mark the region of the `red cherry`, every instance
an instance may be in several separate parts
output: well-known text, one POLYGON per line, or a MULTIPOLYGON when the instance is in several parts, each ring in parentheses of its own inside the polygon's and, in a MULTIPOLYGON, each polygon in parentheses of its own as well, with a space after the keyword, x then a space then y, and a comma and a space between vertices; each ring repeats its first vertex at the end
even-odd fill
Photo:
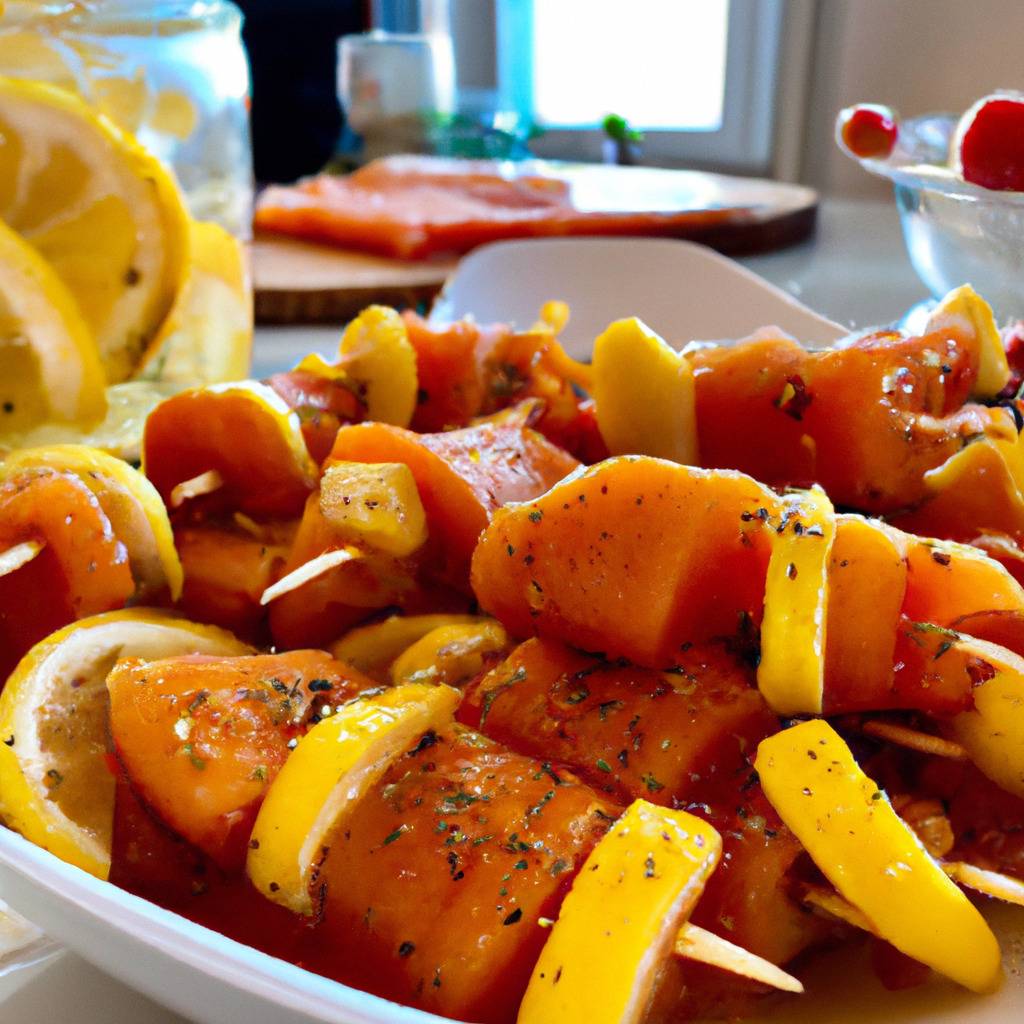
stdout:
POLYGON ((855 156, 861 158, 885 158, 891 153, 895 145, 898 132, 897 117, 890 108, 872 104, 860 104, 844 109, 839 115, 837 127, 841 143, 855 156))
POLYGON ((997 95, 980 100, 964 117, 958 130, 960 171, 965 180, 989 189, 1024 191, 1024 99, 1005 95, 997 95))

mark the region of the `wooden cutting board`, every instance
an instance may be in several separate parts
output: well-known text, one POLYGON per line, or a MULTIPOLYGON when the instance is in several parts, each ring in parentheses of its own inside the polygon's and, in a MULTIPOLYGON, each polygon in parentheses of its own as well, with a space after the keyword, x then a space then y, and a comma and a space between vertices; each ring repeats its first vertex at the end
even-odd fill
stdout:
MULTIPOLYGON (((735 211, 735 215, 705 226, 674 232, 675 236, 704 243, 721 252, 733 255, 770 251, 800 242, 814 231, 818 200, 816 191, 800 185, 692 171, 591 165, 548 165, 573 183, 574 200, 587 209, 619 210, 722 209, 735 211)), ((256 321, 265 324, 344 322, 367 305, 375 302, 402 307, 431 302, 456 264, 457 257, 403 261, 276 236, 258 235, 252 247, 256 321)))

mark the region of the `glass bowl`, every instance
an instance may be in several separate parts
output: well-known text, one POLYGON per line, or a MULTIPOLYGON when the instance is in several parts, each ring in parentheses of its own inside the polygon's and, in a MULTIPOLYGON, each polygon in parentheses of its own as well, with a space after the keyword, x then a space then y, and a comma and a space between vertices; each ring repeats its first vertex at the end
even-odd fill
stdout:
POLYGON ((964 181, 948 166, 947 157, 958 117, 941 113, 901 123, 898 144, 887 159, 855 158, 867 171, 892 181, 910 263, 936 300, 960 284, 969 283, 992 305, 998 319, 1002 321, 1024 316, 1024 193, 990 190, 964 181))

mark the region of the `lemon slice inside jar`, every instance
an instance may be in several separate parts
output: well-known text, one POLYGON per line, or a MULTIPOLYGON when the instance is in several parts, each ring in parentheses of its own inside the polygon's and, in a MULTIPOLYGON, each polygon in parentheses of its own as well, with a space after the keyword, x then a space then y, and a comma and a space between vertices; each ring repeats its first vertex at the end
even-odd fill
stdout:
POLYGON ((73 94, 46 84, 0 77, 0 216, 47 260, 73 296, 97 344, 109 383, 129 378, 166 317, 182 283, 188 259, 188 219, 182 196, 169 171, 137 142, 73 94))

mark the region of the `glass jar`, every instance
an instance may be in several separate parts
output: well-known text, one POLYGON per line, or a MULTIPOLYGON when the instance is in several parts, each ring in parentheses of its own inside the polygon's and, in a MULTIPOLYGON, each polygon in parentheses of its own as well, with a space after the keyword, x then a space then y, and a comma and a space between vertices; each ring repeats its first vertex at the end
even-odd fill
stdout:
POLYGON ((129 132, 174 169, 195 218, 216 221, 239 238, 249 238, 253 192, 252 163, 248 121, 249 70, 240 34, 243 15, 230 0, 7 0, 0 23, 0 74, 48 82, 74 91, 129 132))

